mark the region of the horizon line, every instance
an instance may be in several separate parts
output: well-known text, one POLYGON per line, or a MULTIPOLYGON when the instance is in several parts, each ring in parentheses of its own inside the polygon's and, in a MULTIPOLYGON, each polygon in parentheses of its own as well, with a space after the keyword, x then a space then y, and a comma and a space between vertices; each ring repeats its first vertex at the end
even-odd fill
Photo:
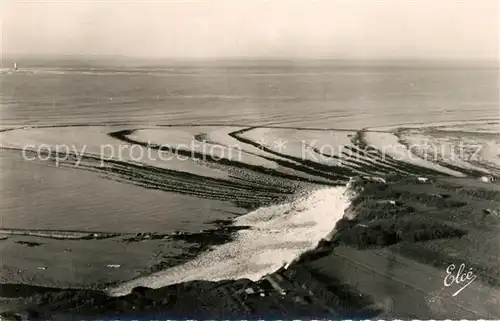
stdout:
POLYGON ((205 57, 195 56, 188 56, 184 57, 176 56, 135 56, 119 54, 89 54, 67 53, 42 53, 38 54, 26 53, 4 53, 0 55, 0 60, 16 58, 68 58, 93 59, 108 59, 112 58, 126 60, 145 60, 184 61, 274 61, 363 61, 384 62, 393 61, 435 62, 483 62, 500 63, 500 58, 483 58, 461 57, 393 57, 365 57, 359 56, 345 57, 323 56, 209 56, 205 57))

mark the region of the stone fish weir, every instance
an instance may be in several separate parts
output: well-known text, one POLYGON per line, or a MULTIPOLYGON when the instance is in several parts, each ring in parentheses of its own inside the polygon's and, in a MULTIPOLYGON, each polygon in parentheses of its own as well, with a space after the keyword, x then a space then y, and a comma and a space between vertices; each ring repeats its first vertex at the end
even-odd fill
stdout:
MULTIPOLYGON (((235 139, 242 143, 251 155, 282 166, 273 168, 230 160, 202 159, 205 163, 218 168, 238 168, 240 177, 233 182, 204 177, 208 185, 199 188, 199 176, 182 174, 182 192, 190 192, 201 197, 220 197, 220 186, 233 187, 223 191, 230 198, 237 189, 239 203, 253 211, 236 219, 233 226, 252 226, 236 232, 234 240, 218 246, 187 263, 111 287, 105 291, 85 290, 34 289, 19 309, 25 312, 6 312, 5 316, 30 319, 43 318, 63 319, 69 316, 119 316, 140 315, 185 316, 210 318, 276 316, 295 317, 359 315, 360 311, 369 315, 447 316, 452 309, 445 309, 441 312, 431 308, 424 298, 418 310, 394 301, 399 295, 414 303, 416 291, 389 286, 385 297, 377 297, 379 286, 365 288, 353 281, 364 269, 369 271, 368 275, 383 285, 393 283, 393 271, 381 263, 374 264, 376 258, 397 251, 399 256, 412 259, 411 263, 396 259, 380 259, 385 263, 410 265, 433 255, 438 256, 431 262, 417 262, 437 266, 449 261, 449 256, 443 259, 430 244, 442 248, 438 240, 454 240, 451 244, 463 242, 465 236, 476 235, 477 230, 467 225, 477 215, 469 213, 472 208, 481 208, 460 200, 464 191, 447 185, 445 178, 455 174, 457 167, 444 163, 437 167, 424 159, 415 164, 395 160, 399 155, 383 155, 375 149, 366 149, 366 131, 336 131, 353 144, 344 147, 352 153, 325 155, 320 163, 259 145, 253 137, 262 127, 227 130, 223 137, 215 135, 210 138, 211 143, 231 145, 226 139, 235 139), (242 181, 249 170, 268 177, 278 177, 316 186, 293 201, 273 204, 268 196, 271 191, 279 195, 294 184, 271 184, 259 191, 259 204, 253 204, 255 182, 242 181), (351 181, 347 189, 341 186, 354 176, 366 176, 362 180, 351 181), (430 180, 403 179, 409 175, 426 176, 430 180), (349 202, 352 191, 360 193, 349 202), (359 272, 348 272, 354 265, 359 272), (385 178, 372 179, 377 173, 385 178), (425 184, 429 192, 420 192, 425 184), (446 174, 439 171, 447 167, 446 174), (335 233, 330 233, 335 224, 335 233)), ((104 170, 94 164, 100 161, 90 150, 79 169, 103 172, 124 182, 169 191, 177 187, 178 172, 113 160, 106 161, 104 170)), ((164 130, 156 128, 145 130, 125 130, 109 133, 110 143, 120 140, 147 148, 161 148, 162 141, 146 145, 152 130, 164 130)), ((58 139, 63 128, 30 128, 7 131, 1 141, 10 143, 3 148, 18 148, 14 142, 22 142, 28 132, 33 131, 51 139, 58 139)), ((488 266, 477 276, 482 283, 495 284, 495 271, 488 266)), ((473 317, 490 315, 490 305, 478 312, 459 305, 459 310, 473 317)), ((77 130, 102 137, 102 127, 83 126, 77 130)), ((487 223, 491 229, 493 216, 481 214, 482 220, 473 224, 487 223)), ((475 170, 465 170, 463 175, 478 176, 484 174, 475 170)), ((16 287, 3 286, 2 292, 16 291, 16 287)), ((498 200, 494 190, 485 199, 498 200)), ((323 151, 313 147, 312 152, 320 155, 323 151)), ((272 133, 290 129, 272 128, 272 133)), ((422 292, 437 293, 432 287, 422 292)), ((77 127, 67 126, 69 133, 77 127)), ((368 138, 373 142, 375 138, 371 133, 368 138)), ((289 189, 290 196, 298 191, 289 189)), ((462 253, 463 258, 474 253, 462 253)), ((496 250, 492 244, 488 250, 496 250)))
POLYGON ((255 281, 247 278, 215 281, 189 281, 156 288, 137 285, 126 295, 112 297, 103 291, 83 290, 38 289, 33 291, 18 308, 4 314, 4 318, 15 320, 41 319, 62 320, 69 318, 87 319, 112 318, 126 319, 183 318, 369 318, 490 318, 498 317, 499 279, 495 259, 478 264, 471 253, 462 252, 452 258, 440 248, 434 249, 428 245, 444 243, 450 248, 460 248, 467 239, 475 239, 490 254, 498 250, 498 244, 482 242, 479 235, 485 233, 482 224, 499 232, 500 226, 495 217, 478 215, 470 212, 469 206, 476 206, 489 198, 491 205, 500 205, 500 186, 471 179, 431 178, 424 183, 416 178, 388 177, 384 180, 358 179, 352 182, 349 189, 354 197, 336 226, 334 233, 320 242, 317 248, 304 254, 289 264, 255 281), (477 279, 457 297, 452 296, 453 291, 443 286, 446 267, 454 260, 462 260, 476 273, 477 279), (415 209, 425 204, 429 209, 424 212, 415 209), (429 215, 438 208, 440 214, 429 215), (476 226, 471 228, 471 221, 476 221, 476 226), (457 226, 457 212, 461 221, 457 226))

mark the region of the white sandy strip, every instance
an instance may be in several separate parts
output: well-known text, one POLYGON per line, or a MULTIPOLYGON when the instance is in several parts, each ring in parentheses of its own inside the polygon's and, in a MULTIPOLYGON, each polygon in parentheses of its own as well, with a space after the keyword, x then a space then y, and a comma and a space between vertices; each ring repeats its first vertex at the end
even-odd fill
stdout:
POLYGON ((406 146, 400 143, 397 136, 392 133, 370 132, 365 132, 363 138, 365 140, 366 144, 375 148, 384 154, 389 156, 395 160, 400 161, 435 170, 447 174, 460 177, 467 176, 464 174, 425 160, 411 153, 406 146))
POLYGON ((494 141, 492 141, 485 145, 484 145, 480 152, 480 158, 485 162, 498 168, 500 168, 500 142, 494 141))
POLYGON ((495 124, 491 123, 499 122, 499 119, 479 119, 475 120, 455 120, 445 121, 430 123, 404 123, 385 126, 370 127, 368 130, 387 131, 393 131, 399 128, 409 128, 413 129, 432 128, 440 130, 444 130, 444 128, 455 126, 458 126, 463 128, 468 127, 487 126, 490 128, 494 128, 495 124), (488 126, 491 124, 494 126, 492 127, 488 126))
POLYGON ((219 281, 217 280, 246 278, 256 280, 281 268, 283 264, 292 262, 301 254, 316 247, 321 239, 327 237, 333 229, 336 222, 341 219, 350 200, 346 187, 336 187, 313 191, 308 195, 289 204, 277 205, 261 208, 237 219, 234 225, 241 226, 250 226, 250 229, 239 231, 234 241, 214 248, 211 252, 206 252, 196 259, 181 265, 143 277, 132 280, 108 289, 108 293, 113 296, 127 295, 134 287, 141 286, 156 288, 187 281, 198 280, 219 281))
MULTIPOLYGON (((252 165, 263 166, 270 168, 278 168, 276 163, 254 155, 242 152, 241 143, 237 143, 230 145, 220 145, 196 141, 190 132, 174 128, 150 128, 137 130, 127 137, 134 140, 151 144, 156 144, 165 147, 171 147, 171 148, 198 152, 219 159, 223 158, 234 161, 244 162, 252 165)), ((231 128, 230 130, 226 129, 229 132, 235 129, 231 128)))
POLYGON ((445 137, 438 137, 415 132, 410 132, 401 136, 407 146, 409 145, 416 149, 415 153, 419 155, 425 155, 433 157, 448 164, 470 170, 480 171, 486 174, 491 174, 498 171, 490 167, 500 168, 500 144, 494 141, 489 141, 477 138, 463 137, 452 135, 445 137))
POLYGON ((497 122, 491 121, 492 122, 478 124, 474 123, 470 124, 471 123, 466 123, 461 126, 444 126, 436 128, 440 131, 456 131, 473 133, 484 134, 496 134, 500 133, 500 123, 498 120, 497 122))
POLYGON ((263 144, 270 149, 283 154, 301 158, 303 160, 307 160, 328 165, 341 165, 342 163, 330 157, 326 157, 313 151, 313 149, 317 149, 322 153, 330 155, 341 156, 345 146, 352 146, 350 135, 356 134, 354 131, 347 132, 304 130, 281 128, 256 128, 241 134, 241 136, 259 143, 263 144))
MULTIPOLYGON (((186 161, 185 157, 178 157, 174 155, 147 149, 138 145, 134 145, 119 141, 109 136, 108 133, 118 129, 109 127, 95 126, 83 127, 22 128, 0 133, 0 147, 24 149, 36 152, 51 151, 58 151, 63 154, 62 159, 70 153, 80 155, 90 155, 105 160, 113 159, 128 162, 140 163, 203 176, 222 178, 228 177, 226 173, 209 170, 203 165, 193 161, 186 161)), ((183 143, 172 139, 168 142, 172 145, 183 143)), ((28 162, 35 156, 29 155, 28 162)))
POLYGON ((272 156, 273 159, 284 160, 291 161, 277 155, 271 155, 260 148, 253 146, 249 144, 243 143, 229 135, 230 133, 243 128, 218 128, 211 128, 210 131, 207 131, 208 136, 212 141, 229 146, 235 146, 244 151, 255 155, 268 157, 272 156))

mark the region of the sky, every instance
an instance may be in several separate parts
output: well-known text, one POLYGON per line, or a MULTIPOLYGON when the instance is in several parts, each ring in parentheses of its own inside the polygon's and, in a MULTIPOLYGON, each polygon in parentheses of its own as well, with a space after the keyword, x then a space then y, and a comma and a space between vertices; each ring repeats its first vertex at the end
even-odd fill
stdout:
POLYGON ((485 60, 498 59, 500 26, 500 0, 217 0, 183 1, 161 0, 150 1, 128 0, 69 0, 63 1, 39 0, 2 0, 0 6, 3 55, 47 54, 116 55, 139 57, 193 58, 244 57, 340 58, 387 59, 398 58, 409 59, 462 59, 485 60))

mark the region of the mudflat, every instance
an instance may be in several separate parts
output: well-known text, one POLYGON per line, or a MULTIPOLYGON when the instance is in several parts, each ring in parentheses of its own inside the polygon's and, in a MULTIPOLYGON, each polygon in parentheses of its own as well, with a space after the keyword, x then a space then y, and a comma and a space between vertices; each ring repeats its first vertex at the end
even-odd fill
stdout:
POLYGON ((131 318, 173 317, 210 318, 237 317, 319 317, 366 318, 370 317, 401 318, 479 318, 494 319, 500 317, 500 184, 493 182, 483 182, 475 178, 427 177, 394 177, 385 178, 386 182, 372 180, 368 178, 354 180, 349 187, 356 193, 343 218, 338 222, 330 240, 322 241, 316 250, 307 253, 294 263, 256 282, 244 279, 217 282, 195 281, 154 289, 139 287, 126 296, 110 297, 102 290, 68 290, 16 284, 3 284, 0 289, 3 317, 14 320, 33 319, 98 318, 108 317, 131 318))

